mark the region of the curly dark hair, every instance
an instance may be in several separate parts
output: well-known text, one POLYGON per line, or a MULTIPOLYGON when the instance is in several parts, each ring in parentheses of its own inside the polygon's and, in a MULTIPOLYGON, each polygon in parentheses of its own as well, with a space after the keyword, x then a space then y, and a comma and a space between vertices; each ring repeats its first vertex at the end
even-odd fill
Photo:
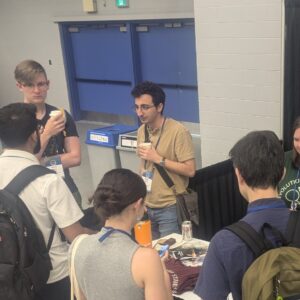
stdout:
POLYGON ((152 96, 152 100, 153 104, 157 107, 160 103, 164 104, 161 112, 162 114, 164 109, 165 103, 165 99, 166 97, 164 92, 162 88, 158 85, 150 81, 144 81, 135 86, 131 92, 132 96, 136 98, 140 97, 145 94, 152 96))

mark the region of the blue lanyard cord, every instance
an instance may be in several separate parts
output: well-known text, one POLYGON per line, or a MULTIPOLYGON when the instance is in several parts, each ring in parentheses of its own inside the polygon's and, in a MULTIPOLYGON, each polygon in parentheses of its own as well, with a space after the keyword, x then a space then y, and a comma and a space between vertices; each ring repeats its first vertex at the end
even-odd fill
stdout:
POLYGON ((296 182, 299 178, 300 173, 300 169, 298 167, 297 175, 294 186, 293 193, 293 199, 292 199, 290 208, 292 211, 296 211, 297 209, 296 194, 296 182))
POLYGON ((129 233, 125 231, 120 229, 116 229, 112 227, 102 227, 107 230, 99 239, 99 242, 102 242, 107 238, 114 232, 119 232, 128 236, 132 241, 136 242, 133 237, 129 233))

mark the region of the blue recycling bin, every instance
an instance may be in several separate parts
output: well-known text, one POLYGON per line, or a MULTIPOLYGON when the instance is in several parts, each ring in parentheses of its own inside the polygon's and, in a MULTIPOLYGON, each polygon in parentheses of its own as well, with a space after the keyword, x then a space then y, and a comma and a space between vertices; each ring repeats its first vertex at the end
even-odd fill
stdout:
POLYGON ((93 185, 95 189, 106 172, 112 169, 121 168, 121 165, 119 152, 116 146, 118 145, 119 135, 125 133, 131 132, 137 130, 137 126, 133 126, 120 124, 115 124, 115 125, 97 128, 88 130, 86 136, 86 141, 90 163, 92 176, 93 185))

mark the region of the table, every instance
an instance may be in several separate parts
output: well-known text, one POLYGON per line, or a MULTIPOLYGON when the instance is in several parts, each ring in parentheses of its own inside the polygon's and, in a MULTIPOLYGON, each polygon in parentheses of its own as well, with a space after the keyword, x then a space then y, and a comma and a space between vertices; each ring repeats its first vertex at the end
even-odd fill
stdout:
MULTIPOLYGON (((163 237, 164 239, 173 238, 177 241, 176 242, 175 244, 171 246, 171 249, 181 245, 186 242, 182 241, 182 235, 180 234, 174 233, 163 237)), ((174 295, 186 300, 201 300, 201 298, 197 295, 195 294, 191 291, 187 292, 186 292, 179 295, 174 295)), ((209 242, 207 241, 194 238, 190 241, 192 242, 196 242, 200 244, 200 245, 204 247, 208 247, 209 246, 209 242)), ((227 300, 233 300, 231 294, 229 294, 227 298, 227 300)), ((158 240, 154 240, 152 243, 153 247, 157 242, 158 240)))
MULTIPOLYGON (((164 239, 173 238, 177 241, 176 242, 175 244, 170 247, 173 248, 174 248, 183 244, 185 242, 183 241, 182 240, 182 235, 180 234, 174 233, 163 237, 164 239)), ((191 291, 187 292, 186 292, 180 295, 174 295, 186 300, 197 300, 202 299, 197 295, 195 294, 191 291)), ((190 242, 195 242, 200 243, 200 245, 204 247, 208 247, 209 243, 209 242, 206 241, 193 238, 190 242)), ((152 246, 156 244, 158 240, 156 240, 152 242, 152 246)))

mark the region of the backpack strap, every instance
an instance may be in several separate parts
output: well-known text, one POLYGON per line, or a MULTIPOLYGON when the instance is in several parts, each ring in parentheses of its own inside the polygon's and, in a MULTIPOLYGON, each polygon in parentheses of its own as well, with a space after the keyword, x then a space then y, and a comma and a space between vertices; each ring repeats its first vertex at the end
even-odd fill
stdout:
POLYGON ((239 221, 235 223, 224 228, 232 232, 238 236, 251 250, 256 258, 268 250, 272 248, 272 247, 269 241, 267 240, 260 234, 250 225, 247 223, 243 221, 239 221))
MULTIPOLYGON (((174 186, 174 182, 173 181, 168 174, 164 167, 163 167, 158 164, 154 163, 155 166, 160 175, 163 179, 168 187, 171 188, 174 186)), ((144 130, 145 142, 150 142, 149 132, 148 131, 146 123, 144 126, 144 130)), ((164 121, 165 123, 165 120, 164 121)))
POLYGON ((12 180, 4 189, 15 195, 19 195, 22 190, 34 180, 39 177, 47 174, 54 173, 55 175, 55 172, 43 166, 39 165, 32 165, 28 167, 19 172, 12 180))
MULTIPOLYGON (((4 189, 8 191, 12 194, 17 196, 18 195, 19 195, 22 190, 34 180, 39 177, 48 174, 56 174, 55 172, 43 166, 39 165, 32 165, 27 167, 18 173, 4 189)), ((51 247, 53 241, 55 230, 56 224, 54 223, 52 227, 47 245, 47 246, 48 253, 51 247)))
POLYGON ((290 211, 289 221, 288 222, 286 234, 287 240, 289 245, 294 246, 300 248, 300 212, 299 210, 297 211, 290 211))
POLYGON ((47 246, 47 250, 49 253, 53 240, 56 226, 55 221, 52 226, 48 241, 47 246))
POLYGON ((266 242, 269 249, 275 248, 278 247, 287 246, 288 244, 286 239, 282 233, 276 228, 272 226, 268 223, 264 223, 261 228, 260 232, 265 239, 266 242), (265 231, 267 228, 271 233, 274 239, 274 243, 275 245, 274 247, 273 243, 268 240, 266 236, 265 231))

